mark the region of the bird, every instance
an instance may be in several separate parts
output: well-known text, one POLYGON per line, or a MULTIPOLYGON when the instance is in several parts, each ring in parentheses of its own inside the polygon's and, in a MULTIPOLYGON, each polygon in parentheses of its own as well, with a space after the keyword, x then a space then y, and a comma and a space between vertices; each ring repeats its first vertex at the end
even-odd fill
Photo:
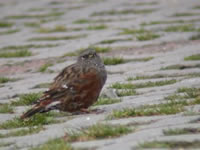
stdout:
POLYGON ((79 55, 77 61, 73 64, 66 67, 55 77, 53 82, 48 90, 44 92, 42 96, 36 101, 32 108, 20 116, 21 120, 22 119, 28 118, 32 116, 37 113, 42 113, 47 112, 51 110, 58 110, 66 112, 71 112, 71 113, 79 111, 86 111, 91 105, 97 101, 101 91, 107 79, 107 73, 103 62, 100 57, 97 53, 93 48, 87 48, 79 55))

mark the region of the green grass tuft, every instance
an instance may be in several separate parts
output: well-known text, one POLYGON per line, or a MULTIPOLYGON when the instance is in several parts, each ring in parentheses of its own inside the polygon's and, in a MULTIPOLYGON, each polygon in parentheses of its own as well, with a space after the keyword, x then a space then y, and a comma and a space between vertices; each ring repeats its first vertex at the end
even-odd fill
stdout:
POLYGON ((101 105, 105 105, 117 103, 121 102, 121 100, 119 99, 103 98, 101 96, 98 100, 93 106, 101 105))
POLYGON ((184 24, 186 25, 181 25, 171 26, 167 27, 164 31, 169 32, 193 32, 197 30, 192 24, 184 24))
POLYGON ((34 28, 39 28, 41 24, 42 23, 36 22, 26 22, 25 21, 24 26, 34 28))
POLYGON ((136 91, 132 89, 126 89, 122 90, 116 90, 116 94, 120 97, 127 96, 137 95, 136 91))
POLYGON ((80 19, 73 22, 75 24, 87 24, 98 23, 102 23, 100 24, 105 23, 112 21, 114 20, 112 19, 99 19, 99 18, 95 20, 84 19, 80 19))
POLYGON ((178 149, 193 148, 199 148, 200 146, 200 142, 198 141, 186 142, 188 141, 155 141, 151 142, 146 142, 142 144, 139 145, 140 148, 171 148, 175 149, 174 148, 178 149))
POLYGON ((167 96, 166 98, 165 96, 165 100, 170 101, 185 101, 185 106, 192 105, 200 104, 200 100, 199 95, 200 89, 198 88, 186 88, 182 87, 184 88, 179 88, 175 94, 167 96), (186 100, 189 99, 189 101, 186 100))
POLYGON ((48 36, 44 37, 46 36, 42 37, 37 37, 31 38, 27 41, 50 41, 65 40, 70 40, 74 39, 81 38, 85 37, 87 35, 77 35, 75 36, 48 36))
POLYGON ((42 11, 40 12, 44 11, 44 8, 31 8, 27 11, 32 12, 39 12, 42 11))
POLYGON ((79 54, 79 52, 77 51, 73 52, 70 52, 66 53, 60 57, 74 56, 78 56, 79 54))
POLYGON ((166 70, 179 69, 180 70, 188 68, 186 67, 188 66, 180 65, 168 65, 170 66, 162 67, 161 70, 166 70))
POLYGON ((196 72, 192 72, 188 74, 187 74, 189 78, 191 78, 200 77, 200 73, 196 72))
POLYGON ((135 85, 131 83, 124 84, 122 83, 117 82, 113 84, 112 83, 111 88, 120 89, 135 89, 135 85))
POLYGON ((21 31, 18 29, 8 29, 10 30, 2 31, 1 30, 0 35, 4 35, 11 34, 21 31))
POLYGON ((135 78, 133 77, 129 77, 128 76, 127 81, 131 81, 136 79, 136 76, 135 78))
POLYGON ((15 136, 24 136, 32 134, 34 134, 38 133, 44 129, 42 126, 37 126, 39 127, 30 127, 27 129, 21 129, 16 131, 12 131, 6 134, 0 134, 0 138, 17 137, 15 136))
POLYGON ((87 30, 102 30, 107 28, 107 26, 105 25, 95 25, 87 27, 87 30))
POLYGON ((50 2, 47 4, 52 5, 60 5, 64 3, 60 1, 52 1, 54 2, 50 2))
POLYGON ((184 13, 177 13, 172 16, 174 17, 178 17, 191 16, 200 15, 197 13, 192 13, 186 12, 184 13))
POLYGON ((142 61, 146 62, 144 61, 149 61, 153 59, 155 57, 146 57, 142 58, 139 58, 131 59, 131 61, 136 61, 137 62, 142 61))
POLYGON ((6 147, 12 145, 14 143, 4 143, 0 142, 0 147, 6 147))
POLYGON ((173 70, 171 69, 180 70, 187 69, 196 68, 200 68, 200 64, 190 65, 182 65, 176 64, 178 65, 172 65, 160 68, 162 69, 160 70, 173 70))
POLYGON ((65 13, 63 12, 49 12, 51 13, 41 14, 32 14, 34 15, 30 14, 19 15, 7 16, 6 19, 35 19, 33 18, 37 19, 41 19, 51 17, 58 17, 63 15, 65 13))
POLYGON ((184 111, 184 107, 187 103, 185 101, 173 102, 175 101, 170 101, 166 103, 165 103, 150 105, 146 105, 136 108, 128 108, 121 110, 114 110, 108 117, 108 119, 119 118, 135 117, 140 116, 145 116, 162 115, 168 115, 177 113, 182 112, 184 111))
POLYGON ((45 72, 48 68, 49 67, 54 65, 50 63, 47 63, 43 65, 39 68, 39 70, 37 71, 41 72, 45 72))
POLYGON ((23 120, 19 118, 15 118, 11 120, 9 120, 0 124, 0 129, 11 129, 15 128, 28 127, 39 126, 46 125, 54 123, 56 123, 56 119, 55 121, 51 114, 52 113, 47 113, 43 114, 36 114, 32 117, 25 120, 23 120))
POLYGON ((47 142, 46 143, 34 148, 29 149, 31 150, 74 150, 74 148, 72 148, 72 146, 63 139, 62 138, 58 138, 56 139, 50 140, 47 142))
POLYGON ((116 15, 131 14, 146 14, 151 13, 155 11, 155 9, 141 9, 135 10, 137 9, 133 10, 135 9, 128 9, 124 10, 112 10, 100 12, 95 12, 90 16, 103 16, 112 15, 116 15))
POLYGON ((164 135, 169 136, 174 135, 189 134, 196 134, 200 133, 200 128, 180 128, 182 129, 176 128, 178 129, 171 129, 163 130, 164 135))
POLYGON ((19 57, 23 57, 32 56, 33 55, 32 52, 31 52, 27 50, 18 50, 14 52, 0 52, 0 58, 8 58, 19 57))
POLYGON ((189 73, 187 74, 161 74, 147 75, 133 77, 129 77, 128 76, 127 81, 138 80, 153 79, 163 78, 174 77, 180 77, 184 76, 189 77, 199 77, 200 75, 200 73, 189 73))
POLYGON ((155 5, 159 3, 154 1, 152 2, 139 2, 135 3, 136 6, 147 5, 155 5))
POLYGON ((79 133, 72 133, 68 135, 68 141, 72 142, 75 141, 83 141, 97 139, 101 139, 114 137, 118 137, 118 136, 130 133, 132 131, 133 131, 132 129, 127 127, 128 126, 119 125, 115 126, 111 125, 99 124, 97 124, 85 129, 79 133))
POLYGON ((195 60, 200 60, 200 54, 195 54, 197 55, 192 55, 184 58, 184 60, 189 61, 190 60, 197 61, 195 60))
POLYGON ((119 34, 143 34, 147 32, 151 32, 148 30, 146 30, 142 28, 140 29, 130 29, 127 28, 123 29, 123 31, 119 34))
POLYGON ((92 22, 90 20, 86 19, 80 19, 73 22, 75 24, 86 24, 92 22))
POLYGON ((92 48, 98 53, 105 53, 110 51, 112 49, 109 47, 101 47, 93 46, 95 47, 90 47, 92 48))
POLYGON ((62 25, 58 25, 53 28, 44 27, 40 27, 37 31, 37 32, 42 33, 47 33, 60 32, 66 32, 67 30, 68 29, 64 26, 62 25))
POLYGON ((199 18, 195 19, 191 19, 187 20, 182 19, 176 20, 178 19, 174 20, 169 20, 165 21, 167 20, 153 21, 148 23, 144 22, 139 25, 146 26, 147 25, 151 25, 166 24, 180 24, 187 23, 191 24, 192 23, 199 22, 200 20, 199 18))
POLYGON ((0 21, 0 28, 5 28, 14 26, 13 25, 13 23, 4 21, 0 21))
POLYGON ((109 58, 107 57, 108 58, 103 58, 103 61, 105 65, 114 65, 126 63, 125 59, 118 57, 109 58))
POLYGON ((160 35, 150 32, 149 33, 141 34, 136 36, 136 37, 138 41, 143 41, 152 40, 160 37, 160 35))
POLYGON ((117 82, 111 85, 111 88, 120 89, 131 89, 146 88, 150 87, 163 86, 173 84, 177 82, 175 79, 171 79, 173 80, 167 80, 154 82, 148 81, 150 82, 140 83, 135 84, 129 83, 121 83, 117 82))
POLYGON ((13 107, 9 104, 0 104, 0 113, 14 113, 13 107))
POLYGON ((116 39, 104 40, 98 43, 101 44, 110 44, 118 42, 122 42, 131 41, 132 39, 133 38, 129 38, 125 39, 116 39))
MULTIPOLYGON (((165 24, 179 23, 184 23, 188 21, 182 20, 173 20, 165 21, 167 20, 162 20, 160 21, 152 21, 148 23, 144 22, 140 24, 143 26, 152 25, 165 24)), ((197 20, 195 20, 190 20, 190 22, 193 22, 197 20)))
POLYGON ((121 110, 114 110, 108 117, 108 119, 119 118, 134 117, 139 116, 143 116, 162 115, 166 115, 179 113, 185 111, 185 106, 198 105, 200 104, 200 99, 199 95, 200 89, 198 88, 181 88, 177 90, 177 93, 182 93, 181 95, 179 94, 175 94, 165 97, 165 103, 156 104, 150 105, 144 105, 137 108, 128 108, 121 110))
POLYGON ((36 48, 34 49, 41 48, 49 48, 59 46, 59 44, 27 44, 25 45, 14 45, 6 46, 0 49, 1 50, 20 50, 25 49, 36 48))
POLYGON ((16 106, 20 106, 29 105, 33 103, 37 100, 42 96, 42 93, 40 92, 38 93, 32 93, 26 94, 22 94, 19 96, 19 100, 15 101, 13 101, 12 100, 11 105, 16 106))
POLYGON ((187 100, 187 105, 191 105, 200 104, 200 100, 199 95, 200 89, 198 88, 190 88, 182 87, 184 88, 179 88, 175 94, 167 96, 166 98, 165 96, 165 100, 172 101, 178 100, 179 101, 184 101, 188 99, 194 99, 191 101, 192 100, 188 101, 187 100))
POLYGON ((146 75, 142 76, 130 77, 127 78, 127 81, 138 80, 152 79, 163 78, 167 77, 171 77, 171 75, 157 74, 153 75, 146 75))
POLYGON ((189 38, 189 40, 200 40, 200 34, 196 34, 198 35, 194 35, 189 38))
POLYGON ((38 84, 33 87, 33 89, 38 88, 49 88, 51 84, 52 83, 40 83, 42 84, 38 84))
POLYGON ((19 80, 16 78, 12 78, 4 77, 0 77, 0 84, 9 82, 13 82, 19 80))
POLYGON ((198 88, 191 88, 184 87, 180 88, 176 91, 179 93, 185 93, 184 97, 187 98, 197 98, 199 95, 200 89, 198 88))
POLYGON ((198 6, 193 7, 193 9, 200 9, 200 5, 196 5, 198 6))
POLYGON ((136 35, 137 40, 141 41, 152 40, 160 37, 161 36, 152 32, 153 31, 146 30, 142 28, 140 29, 123 29, 123 31, 119 34, 129 34, 136 35))

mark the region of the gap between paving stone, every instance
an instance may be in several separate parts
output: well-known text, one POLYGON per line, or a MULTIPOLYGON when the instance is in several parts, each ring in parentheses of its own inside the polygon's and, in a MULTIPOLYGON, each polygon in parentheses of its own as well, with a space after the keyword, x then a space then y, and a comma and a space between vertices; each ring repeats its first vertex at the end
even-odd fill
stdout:
MULTIPOLYGON (((53 124, 51 125, 45 126, 46 129, 38 134, 29 135, 20 137, 11 137, 4 139, 0 140, 3 142, 14 142, 16 147, 23 148, 32 146, 36 146, 46 142, 50 139, 54 139, 55 138, 64 136, 67 132, 80 130, 81 128, 90 126, 103 119, 104 117, 104 115, 80 115, 82 116, 77 116, 77 117, 64 123, 53 124), (88 119, 89 116, 89 121, 88 119)), ((12 148, 13 146, 9 147, 12 148)))
MULTIPOLYGON (((151 125, 146 125, 139 127, 139 130, 136 130, 136 132, 114 139, 104 140, 93 141, 85 142, 77 142, 72 145, 78 148, 83 147, 91 148, 97 146, 99 146, 99 150, 103 149, 107 150, 114 149, 120 150, 121 149, 131 149, 131 147, 136 146, 137 146, 138 143, 141 143, 145 141, 153 140, 159 138, 164 135, 163 134, 162 131, 167 128, 170 127, 176 127, 181 126, 191 120, 198 118, 198 116, 184 117, 183 118, 180 114, 178 115, 174 115, 164 116, 164 119, 160 118, 159 120, 154 123, 149 124, 151 125)), ((149 117, 152 118, 156 118, 157 116, 153 117, 149 117)), ((143 117, 146 118, 148 117, 143 117)))
MULTIPOLYGON (((13 60, 13 63, 23 60, 27 60, 36 58, 46 58, 52 56, 60 56, 67 52, 71 52, 80 48, 87 47, 92 44, 97 43, 106 39, 114 38, 121 30, 115 28, 117 27, 132 28, 140 27, 141 22, 147 22, 159 20, 176 20, 177 18, 170 17, 176 13, 189 11, 192 12, 199 10, 193 10, 192 7, 200 5, 199 0, 192 0, 192 2, 187 0, 177 1, 159 1, 159 4, 154 6, 137 6, 133 4, 126 6, 122 6, 122 4, 130 0, 108 0, 97 3, 94 3, 86 5, 82 8, 73 10, 68 10, 59 20, 46 23, 43 25, 53 26, 56 24, 63 24, 70 27, 73 27, 73 22, 82 18, 91 19, 90 14, 97 12, 115 9, 122 9, 135 8, 146 9, 154 7, 160 9, 150 14, 142 14, 138 15, 134 14, 128 15, 121 15, 122 18, 128 16, 129 20, 121 20, 117 22, 109 23, 109 28, 101 31, 91 31, 86 33, 90 34, 86 38, 74 40, 56 42, 64 45, 50 49, 52 50, 46 49, 35 56, 29 58, 13 59, 1 59, 0 64, 8 63, 7 61, 13 60)), ((162 102, 164 97, 172 94, 179 88, 184 86, 189 87, 199 87, 200 80, 197 77, 192 79, 184 79, 176 84, 160 87, 137 89, 137 91, 143 93, 142 95, 122 97, 122 103, 96 107, 105 110, 104 114, 98 115, 87 115, 75 116, 75 118, 64 123, 51 125, 47 126, 48 129, 38 134, 21 137, 14 137, 2 139, 4 141, 14 141, 19 148, 26 150, 32 145, 36 146, 45 142, 51 138, 62 137, 67 129, 77 130, 81 127, 86 127, 104 120, 105 116, 114 109, 120 109, 128 107, 137 107, 143 104, 149 104, 162 102), (88 122, 87 117, 91 117, 88 122)), ((162 129, 168 127, 172 128, 177 127, 189 126, 191 127, 197 125, 187 123, 192 119, 194 119, 198 116, 181 116, 185 113, 178 113, 180 114, 165 116, 139 117, 109 121, 109 122, 122 123, 125 119, 127 123, 133 121, 152 120, 156 123, 147 124, 140 126, 140 130, 134 133, 117 138, 104 140, 85 142, 78 142, 71 144, 76 147, 88 147, 99 146, 99 149, 106 150, 117 149, 115 150, 127 149, 127 150, 141 142, 147 141, 150 139, 173 140, 179 137, 178 136, 166 137, 162 135, 162 129)), ((198 72, 198 69, 157 71, 162 67, 178 64, 195 64, 199 62, 185 62, 184 57, 194 54, 199 53, 200 42, 191 42, 185 41, 184 44, 176 43, 174 47, 170 47, 170 52, 164 49, 158 50, 151 48, 151 51, 157 51, 153 54, 154 58, 151 61, 143 63, 131 63, 115 66, 110 66, 106 67, 108 71, 115 72, 123 71, 125 74, 108 75, 108 81, 105 87, 108 86, 117 81, 126 81, 128 75, 155 73, 187 73, 195 71, 198 72)), ((43 75, 36 73, 31 74, 27 73, 20 74, 26 78, 26 79, 11 83, 5 84, 6 86, 0 89, 0 100, 5 100, 6 97, 21 93, 26 93, 36 91, 41 91, 41 89, 34 90, 30 88, 37 83, 43 83, 47 81, 51 81, 56 74, 47 74, 43 75), (13 89, 8 88, 13 87, 13 89)), ((121 42, 112 44, 107 46, 142 46, 150 44, 160 44, 161 42, 186 40, 194 33, 160 33, 162 34, 161 38, 150 41, 141 42, 137 41, 121 42)), ((16 26, 20 28, 21 31, 14 34, 2 36, 0 37, 1 45, 6 46, 17 43, 23 43, 28 39, 38 35, 29 30, 20 27, 23 22, 16 20, 16 26)), ((12 10, 13 13, 19 14, 23 13, 33 7, 41 6, 41 8, 48 5, 46 1, 39 1, 28 2, 23 0, 5 7, 7 9, 2 9, 1 18, 8 15, 12 15, 6 10, 12 10)), ((11 119, 14 115, 19 115, 20 111, 12 115, 0 114, 0 118, 1 122, 11 119)), ((184 135, 180 140, 190 139, 189 140, 199 139, 199 135, 184 135)), ((68 63, 62 63, 50 68, 58 71, 64 67, 68 63)), ((78 3, 81 5, 85 2, 75 2, 73 1, 67 5, 71 7, 78 3)), ((177 17, 181 19, 188 19, 196 17, 194 16, 190 16, 186 17, 177 17)), ((94 17, 94 19, 109 18, 109 16, 100 16, 98 17, 94 17)), ((143 56, 138 52, 137 54, 133 54, 135 58, 143 56)), ((157 25, 154 27, 146 27, 152 29, 161 27, 161 25, 157 25)), ((86 32, 70 32, 70 34, 80 34, 86 32)), ((149 52, 148 49, 142 53, 146 56, 149 52)), ((126 53, 120 56, 128 57, 132 54, 126 54, 126 53)), ((4 150, 8 149, 10 150, 14 148, 14 147, 1 148, 4 150)), ((50 34, 53 35, 63 35, 63 33, 50 34)), ((134 84, 141 81, 133 81, 134 84)), ((120 16, 113 16, 113 18, 117 18, 120 16)), ((42 44, 48 42, 37 42, 42 44)), ((168 43, 167 48, 172 43, 168 43)), ((55 6, 55 8, 60 8, 59 6, 55 6)), ((64 3, 61 8, 64 8, 64 3)), ((9 99, 5 101, 10 101, 9 99)), ((27 21, 28 19, 23 20, 27 21)))

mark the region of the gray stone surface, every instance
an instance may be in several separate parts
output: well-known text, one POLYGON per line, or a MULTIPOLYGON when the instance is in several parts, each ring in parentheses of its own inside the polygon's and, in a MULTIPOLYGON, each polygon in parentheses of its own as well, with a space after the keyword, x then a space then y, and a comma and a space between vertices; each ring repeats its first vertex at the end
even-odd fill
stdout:
MULTIPOLYGON (((93 107, 103 111, 99 114, 85 114, 63 117, 64 122, 45 126, 45 129, 37 134, 17 137, 1 138, 0 142, 6 143, 10 142, 14 144, 6 147, 0 147, 0 150, 12 150, 16 148, 26 150, 44 143, 48 140, 63 136, 72 131, 79 131, 83 128, 99 123, 118 125, 136 125, 136 131, 132 133, 115 138, 80 142, 73 142, 72 146, 76 148, 90 148, 97 147, 98 150, 127 150, 136 149, 137 146, 142 143, 155 140, 162 141, 200 141, 200 134, 190 134, 171 136, 166 136, 162 133, 164 129, 186 128, 199 128, 199 123, 190 123, 191 121, 199 118, 200 109, 199 105, 185 107, 185 112, 169 115, 132 117, 122 119, 106 120, 106 117, 114 110, 118 110, 126 108, 134 108, 150 104, 158 104, 164 102, 164 98, 175 93, 177 89, 183 87, 200 88, 200 80, 199 75, 194 77, 188 75, 194 73, 200 73, 199 67, 179 70, 178 69, 166 70, 160 69, 172 65, 193 65, 200 64, 200 61, 184 61, 184 57, 200 53, 200 40, 193 41, 188 39, 192 36, 199 34, 200 24, 199 14, 200 10, 192 8, 200 5, 200 0, 143 0, 79 0, 53 1, 41 0, 37 1, 25 0, 14 1, 10 0, 0 0, 0 20, 5 21, 14 22, 13 26, 9 28, 0 28, 0 52, 5 52, 1 48, 14 45, 41 44, 60 44, 56 47, 46 48, 32 48, 28 49, 35 55, 29 57, 15 58, 0 58, 0 76, 4 76, 12 78, 21 78, 18 81, 5 83, 0 89, 0 103, 7 103, 18 99, 13 97, 20 94, 34 92, 45 91, 47 88, 41 88, 33 89, 33 87, 41 83, 47 83, 52 82, 54 77, 66 66, 71 64, 75 61, 76 57, 60 57, 69 52, 73 52, 81 48, 86 48, 91 45, 103 47, 111 47, 113 51, 103 54, 99 54, 103 57, 122 57, 126 59, 135 59, 149 57, 154 57, 149 61, 132 61, 123 64, 106 66, 108 73, 108 79, 101 95, 117 99, 116 91, 109 88, 114 82, 129 83, 126 78, 131 77, 160 74, 165 75, 177 75, 172 77, 154 79, 134 80, 129 82, 135 84, 175 79, 177 83, 168 85, 136 89, 137 95, 120 97, 122 101, 114 104, 97 106, 93 107), (69 29, 65 32, 39 33, 37 31, 39 27, 28 27, 23 24, 30 22, 40 22, 39 18, 9 19, 5 17, 16 15, 37 14, 44 14, 55 12, 64 12, 61 17, 47 17, 42 19, 52 19, 39 25, 45 28, 49 27, 52 28, 58 25, 62 25, 69 29), (127 35, 120 34, 123 28, 136 29, 145 28, 160 35, 160 37, 153 40, 140 41, 136 39, 136 35, 127 34, 127 35), (96 12, 103 12, 113 10, 131 10, 156 9, 151 13, 134 13, 92 16, 96 12), (199 30, 194 32, 165 32, 164 29, 170 26, 182 25, 192 24, 199 30), (52 36, 75 36, 84 35, 84 37, 68 40, 42 41, 29 41, 30 38, 52 36), (54 64, 47 69, 53 70, 53 73, 42 73, 37 71, 41 66, 50 61, 54 64), (167 23, 142 26, 141 23, 149 23, 153 21, 176 21, 184 19, 184 23, 167 23), (86 30, 90 25, 102 25, 103 24, 109 27, 102 30, 86 30), (73 22, 80 19, 86 19, 94 23, 76 24, 73 22), (104 40, 112 40, 120 39, 118 42, 107 44, 98 44, 104 40), (195 15, 173 17, 177 13, 198 13, 195 15), (8 34, 1 34, 1 32, 12 30, 10 29, 19 29, 19 32, 8 34), (49 4, 52 2, 58 2, 58 4, 49 4), (104 19, 108 21, 104 21, 97 22, 104 19), (64 61, 57 63, 60 60, 64 61), (74 29, 80 28, 80 30, 74 29)), ((0 124, 22 114, 28 107, 15 107, 15 114, 0 114, 0 124)), ((0 133, 7 133, 13 130, 0 130, 0 133)))

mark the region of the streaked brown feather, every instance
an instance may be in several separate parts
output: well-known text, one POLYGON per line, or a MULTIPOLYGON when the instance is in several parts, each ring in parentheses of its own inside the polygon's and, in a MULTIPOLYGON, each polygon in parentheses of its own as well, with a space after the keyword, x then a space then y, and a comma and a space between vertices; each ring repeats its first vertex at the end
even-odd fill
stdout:
MULTIPOLYGON (((48 91, 44 92, 44 95, 38 100, 36 105, 30 110, 21 117, 22 118, 31 117, 29 116, 33 115, 38 112, 44 112, 50 110, 52 110, 48 108, 56 103, 56 109, 58 109, 64 111, 72 112, 77 111, 83 108, 87 108, 93 104, 97 99, 104 84, 106 80, 106 72, 104 66, 101 62, 100 57, 96 55, 97 59, 94 63, 88 63, 82 62, 81 56, 79 56, 78 62, 67 67, 63 69, 59 75, 55 77, 54 81, 48 91), (59 101, 59 105, 57 105, 58 100, 59 101), (99 67, 97 64, 95 63, 99 63, 99 67)), ((92 51, 92 53, 96 53, 94 52, 92 51)))

